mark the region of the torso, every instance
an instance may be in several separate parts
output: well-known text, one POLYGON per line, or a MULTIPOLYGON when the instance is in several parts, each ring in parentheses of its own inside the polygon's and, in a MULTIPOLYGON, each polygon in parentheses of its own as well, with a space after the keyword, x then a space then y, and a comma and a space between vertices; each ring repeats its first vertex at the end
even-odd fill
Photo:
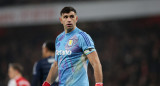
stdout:
POLYGON ((60 37, 59 37, 57 42, 56 43, 56 52, 58 64, 58 66, 60 86, 74 86, 75 84, 80 82, 81 80, 82 82, 80 83, 87 83, 87 84, 83 86, 88 86, 88 82, 87 71, 85 67, 84 68, 84 64, 87 65, 88 65, 88 60, 87 60, 85 55, 83 53, 82 49, 79 45, 78 41, 79 41, 78 35, 80 31, 77 27, 77 29, 69 34, 65 34, 64 31, 60 37), (86 82, 81 79, 85 78, 86 82), (76 81, 79 79, 80 81, 76 81))

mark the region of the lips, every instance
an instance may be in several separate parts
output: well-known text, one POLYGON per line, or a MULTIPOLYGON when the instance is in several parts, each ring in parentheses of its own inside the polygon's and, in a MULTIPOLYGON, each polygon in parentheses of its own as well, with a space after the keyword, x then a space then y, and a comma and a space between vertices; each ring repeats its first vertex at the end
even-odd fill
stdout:
POLYGON ((67 27, 71 27, 73 25, 71 24, 67 24, 67 27))

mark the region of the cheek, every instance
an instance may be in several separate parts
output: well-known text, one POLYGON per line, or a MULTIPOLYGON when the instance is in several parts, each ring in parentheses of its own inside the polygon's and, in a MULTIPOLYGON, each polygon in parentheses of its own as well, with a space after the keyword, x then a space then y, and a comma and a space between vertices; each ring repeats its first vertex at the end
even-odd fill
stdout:
POLYGON ((10 73, 8 74, 10 78, 13 78, 14 74, 13 70, 12 72, 8 72, 10 73))
POLYGON ((61 24, 65 24, 66 21, 63 19, 61 22, 61 24))
POLYGON ((75 19, 72 21, 75 23, 78 21, 75 19))
POLYGON ((42 49, 42 54, 46 53, 45 52, 45 48, 42 49))

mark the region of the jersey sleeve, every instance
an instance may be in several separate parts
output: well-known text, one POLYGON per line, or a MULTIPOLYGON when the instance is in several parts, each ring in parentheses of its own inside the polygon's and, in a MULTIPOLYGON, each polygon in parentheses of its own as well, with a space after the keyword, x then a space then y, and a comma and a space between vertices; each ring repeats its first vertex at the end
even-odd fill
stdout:
POLYGON ((31 86, 37 86, 40 80, 40 63, 38 62, 37 61, 34 65, 33 70, 33 74, 32 79, 31 86))
POLYGON ((56 52, 57 47, 56 49, 57 46, 58 36, 55 41, 55 61, 59 62, 58 61, 58 57, 56 53, 57 51, 56 52))
POLYGON ((79 40, 78 44, 79 42, 79 45, 82 49, 85 55, 87 55, 93 52, 94 50, 95 52, 95 48, 94 43, 92 39, 88 34, 84 32, 80 32, 79 34, 80 34, 78 41, 79 40))

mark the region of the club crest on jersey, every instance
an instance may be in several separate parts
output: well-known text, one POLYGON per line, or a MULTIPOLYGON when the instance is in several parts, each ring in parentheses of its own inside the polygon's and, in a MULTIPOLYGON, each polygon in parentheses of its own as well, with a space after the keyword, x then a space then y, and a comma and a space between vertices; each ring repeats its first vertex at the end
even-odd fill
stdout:
POLYGON ((68 42, 68 46, 72 46, 73 44, 73 40, 71 38, 68 42))

